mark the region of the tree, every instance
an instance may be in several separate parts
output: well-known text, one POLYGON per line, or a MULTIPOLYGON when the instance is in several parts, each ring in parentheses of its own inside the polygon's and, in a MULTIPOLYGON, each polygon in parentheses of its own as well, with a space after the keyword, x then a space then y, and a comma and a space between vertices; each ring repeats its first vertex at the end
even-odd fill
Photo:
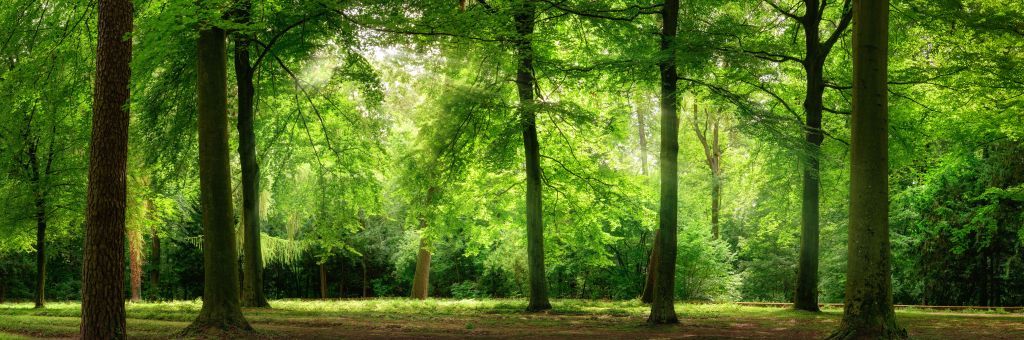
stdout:
POLYGON ((660 173, 661 179, 659 217, 660 251, 657 266, 651 310, 647 323, 658 324, 666 324, 679 323, 674 309, 675 271, 677 243, 678 209, 678 130, 679 126, 678 109, 678 70, 676 64, 676 47, 675 40, 678 26, 679 0, 667 0, 662 8, 661 59, 659 63, 661 83, 661 120, 660 173))
MULTIPOLYGON (((260 173, 256 155, 256 137, 253 124, 254 118, 254 87, 253 83, 254 71, 250 61, 249 48, 251 37, 245 30, 232 32, 234 43, 234 64, 237 87, 238 112, 237 127, 239 141, 238 150, 242 175, 242 215, 244 260, 242 298, 242 305, 249 307, 269 307, 263 288, 263 263, 260 240, 260 220, 260 173)), ((240 0, 235 3, 234 13, 236 22, 242 25, 249 24, 252 4, 250 0, 240 0)))
POLYGON ((826 83, 824 79, 824 65, 834 45, 845 33, 852 17, 850 0, 845 0, 842 5, 842 13, 833 31, 822 41, 821 27, 828 1, 816 0, 803 0, 804 15, 797 15, 782 8, 771 0, 763 0, 789 19, 799 22, 804 34, 805 45, 803 58, 785 57, 782 61, 796 61, 802 65, 806 78, 806 91, 803 104, 805 119, 804 131, 806 142, 804 146, 801 233, 800 249, 796 291, 794 298, 794 308, 809 311, 819 311, 818 302, 818 283, 820 216, 820 168, 821 146, 825 136, 822 124, 822 116, 824 111, 823 98, 826 83))
POLYGON ((82 319, 80 331, 82 339, 123 339, 127 337, 123 287, 124 270, 125 212, 127 197, 127 172, 129 115, 128 110, 132 43, 129 35, 132 31, 133 7, 131 0, 100 0, 98 4, 98 36, 92 124, 93 128, 90 151, 86 220, 86 234, 83 258, 82 319))
POLYGON ((520 116, 526 161, 526 202, 528 259, 530 296, 527 311, 541 311, 551 309, 545 272, 544 257, 544 239, 543 210, 541 186, 540 149, 536 120, 537 110, 534 95, 535 84, 533 63, 535 58, 531 39, 534 29, 536 17, 536 7, 532 0, 524 0, 516 4, 514 16, 516 35, 513 43, 517 65, 515 81, 519 100, 518 112, 520 116))
POLYGON ((853 93, 851 123, 850 202, 844 313, 839 329, 828 338, 833 339, 898 339, 907 337, 906 331, 897 325, 892 304, 890 234, 889 230, 888 91, 888 34, 889 0, 858 0, 854 3, 853 56, 853 93))
POLYGON ((692 127, 695 134, 698 138, 704 151, 705 159, 711 173, 712 180, 711 197, 711 209, 712 239, 716 241, 719 237, 722 176, 721 164, 723 151, 719 141, 719 130, 721 123, 721 114, 705 109, 703 125, 700 121, 700 116, 696 100, 693 106, 693 114, 692 127), (711 135, 708 136, 709 131, 711 135))
POLYGON ((200 30, 197 45, 197 95, 198 113, 200 196, 203 230, 203 261, 205 274, 203 300, 203 306, 195 321, 183 331, 182 335, 198 335, 209 331, 246 332, 253 330, 242 314, 240 309, 236 243, 235 239, 231 190, 230 160, 227 125, 226 53, 225 42, 226 38, 224 29, 208 26, 200 30))

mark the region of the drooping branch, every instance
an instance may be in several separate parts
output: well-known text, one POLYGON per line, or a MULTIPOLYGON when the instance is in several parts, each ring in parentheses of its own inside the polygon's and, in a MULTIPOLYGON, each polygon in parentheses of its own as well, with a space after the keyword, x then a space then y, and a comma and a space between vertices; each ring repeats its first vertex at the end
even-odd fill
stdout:
POLYGON ((586 18, 628 22, 634 20, 641 15, 660 13, 661 3, 657 3, 645 6, 633 4, 624 8, 614 8, 594 10, 589 11, 578 8, 574 8, 566 4, 566 1, 540 0, 539 1, 563 12, 586 18), (616 13, 627 13, 624 15, 613 15, 616 13))
POLYGON ((323 11, 310 16, 305 17, 286 27, 270 38, 267 42, 263 44, 263 50, 253 64, 253 71, 259 68, 263 60, 278 41, 282 37, 288 32, 293 29, 304 24, 309 21, 326 15, 329 12, 323 11))
POLYGON ((783 8, 772 0, 762 0, 762 2, 767 4, 777 11, 778 13, 797 21, 802 21, 804 16, 797 15, 792 12, 792 10, 788 10, 783 8))

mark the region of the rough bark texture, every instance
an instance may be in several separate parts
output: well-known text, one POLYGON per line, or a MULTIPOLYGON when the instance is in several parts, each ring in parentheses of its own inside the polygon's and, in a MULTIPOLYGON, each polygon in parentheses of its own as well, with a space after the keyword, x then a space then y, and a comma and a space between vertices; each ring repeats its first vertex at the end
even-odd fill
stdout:
MULTIPOLYGON (((418 251, 411 297, 413 298, 422 300, 428 297, 431 254, 428 249, 428 243, 425 236, 421 236, 419 249, 418 251)), ((425 226, 425 221, 421 221, 421 227, 425 226)))
POLYGON ((654 286, 657 275, 657 270, 658 266, 657 263, 660 251, 660 238, 661 231, 660 228, 655 232, 655 236, 652 245, 652 250, 650 254, 647 269, 645 284, 641 297, 641 302, 648 304, 652 303, 654 292, 654 286))
POLYGON ((132 302, 137 302, 141 301, 142 266, 142 235, 140 231, 136 230, 128 230, 129 256, 130 284, 130 298, 132 302))
POLYGON ((131 40, 126 37, 132 31, 133 7, 130 0, 99 0, 98 5, 98 36, 88 179, 85 238, 82 279, 82 305, 80 335, 82 339, 126 339, 126 331, 124 299, 124 257, 126 193, 126 171, 128 146, 130 63, 132 51, 131 40))
POLYGON ((226 332, 251 331, 251 327, 240 312, 239 285, 236 242, 235 238, 231 191, 227 112, 225 32, 220 28, 208 27, 200 30, 197 51, 197 89, 199 144, 200 196, 203 225, 204 285, 203 306, 197 318, 182 334, 186 336, 202 334, 208 332, 226 332))
POLYGON ((854 0, 853 58, 854 62, 851 131, 850 205, 844 315, 838 330, 829 337, 833 339, 898 339, 907 337, 906 331, 897 325, 892 304, 891 273, 891 259, 888 220, 888 104, 887 81, 888 24, 889 0, 854 0))
POLYGON ((675 39, 677 31, 679 6, 679 0, 666 0, 662 8, 663 29, 661 36, 661 49, 664 59, 659 63, 660 69, 662 106, 660 160, 660 174, 661 178, 659 215, 660 251, 657 267, 651 311, 648 322, 654 324, 662 324, 679 323, 674 308, 674 291, 677 235, 678 169, 678 130, 679 126, 677 93, 678 87, 678 71, 676 65, 675 39))
POLYGON ((534 53, 530 36, 534 33, 536 10, 535 4, 530 0, 523 0, 519 5, 514 18, 516 27, 515 52, 518 63, 516 81, 525 152, 526 184, 526 201, 529 284, 530 296, 527 311, 541 311, 551 309, 546 281, 544 258, 541 179, 540 174, 540 151, 536 123, 536 112, 534 96, 535 79, 533 73, 533 65, 534 53))
MULTIPOLYGON (((238 100, 238 112, 237 127, 239 143, 238 148, 241 172, 242 196, 243 249, 244 255, 242 305, 248 307, 269 307, 263 288, 263 265, 260 232, 260 174, 256 154, 256 138, 254 128, 254 87, 253 80, 254 74, 250 60, 249 47, 251 38, 246 32, 236 32, 232 34, 234 42, 234 62, 238 100)), ((236 1, 235 20, 242 25, 249 22, 251 4, 249 0, 236 1)))

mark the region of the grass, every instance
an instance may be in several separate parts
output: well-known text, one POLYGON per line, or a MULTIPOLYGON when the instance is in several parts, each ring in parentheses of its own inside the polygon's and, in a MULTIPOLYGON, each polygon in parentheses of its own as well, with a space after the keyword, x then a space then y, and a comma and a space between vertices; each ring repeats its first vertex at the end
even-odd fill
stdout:
MULTIPOLYGON (((369 300, 277 300, 271 302, 273 309, 245 309, 246 317, 257 331, 257 338, 357 338, 432 337, 453 338, 482 337, 518 338, 527 337, 555 338, 578 337, 648 338, 717 337, 777 338, 821 338, 838 325, 842 310, 828 307, 821 313, 799 312, 784 308, 741 306, 733 304, 681 304, 676 307, 682 324, 673 326, 651 327, 644 324, 649 307, 634 301, 553 300, 554 309, 546 313, 525 313, 526 301, 506 299, 460 300, 433 299, 424 301, 405 299, 373 299, 369 300)), ((993 339, 1024 339, 1024 314, 959 312, 908 309, 897 311, 898 320, 916 339, 978 338, 993 339)), ((78 331, 80 311, 78 303, 54 303, 41 310, 33 309, 30 303, 0 304, 0 340, 30 337, 62 338, 75 336, 78 331)), ((187 326, 202 307, 199 301, 127 303, 129 335, 134 338, 168 338, 187 326)))

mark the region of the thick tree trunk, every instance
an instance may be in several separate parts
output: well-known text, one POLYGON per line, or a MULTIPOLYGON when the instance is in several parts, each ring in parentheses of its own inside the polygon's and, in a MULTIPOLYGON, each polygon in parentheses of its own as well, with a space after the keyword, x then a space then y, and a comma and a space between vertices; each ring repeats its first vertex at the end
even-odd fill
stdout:
POLYGON ((908 337, 906 331, 897 325, 892 304, 891 275, 891 259, 888 220, 888 100, 887 85, 889 0, 854 0, 853 58, 853 93, 851 123, 850 209, 849 218, 847 267, 844 314, 839 329, 829 337, 835 339, 895 339, 908 337))
POLYGON ((36 210, 35 214, 37 227, 36 234, 36 287, 34 296, 35 308, 45 308, 45 289, 46 267, 46 231, 47 227, 46 204, 45 197, 41 194, 37 194, 37 198, 35 202, 35 206, 36 210))
MULTIPOLYGON (((411 297, 416 299, 423 300, 428 297, 431 254, 428 249, 428 243, 425 236, 421 236, 419 250, 418 250, 411 297)), ((425 224, 425 221, 421 221, 421 224, 425 224)))
POLYGON ((124 244, 125 240, 126 176, 128 145, 130 66, 132 46, 129 36, 132 31, 133 6, 130 0, 98 0, 98 35, 88 178, 82 280, 82 305, 80 335, 81 339, 126 339, 124 297, 124 244))
POLYGON ((203 224, 204 283, 203 306, 197 318, 181 335, 187 336, 202 334, 209 330, 215 330, 231 332, 252 330, 240 310, 238 268, 231 191, 227 112, 225 31, 215 27, 204 27, 199 34, 197 53, 197 89, 200 171, 200 196, 203 224))
MULTIPOLYGON (((154 300, 159 300, 160 298, 159 288, 161 259, 160 255, 160 239, 156 227, 154 226, 151 232, 150 272, 149 273, 152 295, 149 299, 154 300)), ((146 202, 150 204, 152 203, 146 202)))
POLYGON ((678 71, 676 65, 675 41, 677 30, 679 6, 679 0, 666 0, 662 8, 663 28, 661 38, 661 49, 664 59, 660 61, 661 95, 662 116, 661 121, 660 172, 661 180, 659 218, 660 250, 651 311, 648 322, 654 324, 662 324, 679 323, 674 308, 674 291, 677 236, 678 192, 678 132, 679 126, 677 93, 678 89, 678 71))
POLYGON ((655 231, 655 236, 652 245, 652 250, 649 256, 645 284, 641 297, 641 302, 648 304, 653 303, 654 286, 657 275, 657 270, 658 266, 657 263, 660 251, 660 238, 661 231, 660 228, 655 231))
POLYGON ((533 71, 534 52, 530 36, 534 33, 536 8, 532 0, 522 0, 514 17, 517 34, 515 42, 515 53, 518 61, 516 81, 519 103, 519 112, 521 120, 525 154, 526 180, 526 199, 529 287, 530 295, 527 311, 541 311, 551 309, 546 281, 544 258, 544 239, 542 213, 542 197, 540 171, 540 150, 536 122, 536 110, 534 96, 535 81, 533 71))
POLYGON ((140 231, 136 230, 128 230, 129 256, 130 282, 130 293, 132 302, 137 302, 141 301, 142 266, 142 235, 140 231))
MULTIPOLYGON (((256 154, 256 140, 254 128, 254 86, 253 81, 254 73, 251 66, 249 50, 250 36, 244 32, 235 32, 232 36, 234 40, 234 61, 238 98, 238 113, 237 128, 239 141, 238 150, 241 170, 242 196, 242 216, 244 240, 243 247, 244 256, 242 305, 248 307, 269 307, 263 288, 263 265, 260 232, 260 175, 256 154)), ((238 0, 235 5, 236 20, 241 24, 247 24, 249 20, 251 4, 250 0, 238 0)))
POLYGON ((889 250, 887 172, 887 93, 886 86, 888 1, 855 1, 853 113, 851 119, 851 167, 850 218, 845 312, 841 328, 836 338, 883 338, 906 337, 905 332, 896 325, 891 302, 891 255, 889 250))

